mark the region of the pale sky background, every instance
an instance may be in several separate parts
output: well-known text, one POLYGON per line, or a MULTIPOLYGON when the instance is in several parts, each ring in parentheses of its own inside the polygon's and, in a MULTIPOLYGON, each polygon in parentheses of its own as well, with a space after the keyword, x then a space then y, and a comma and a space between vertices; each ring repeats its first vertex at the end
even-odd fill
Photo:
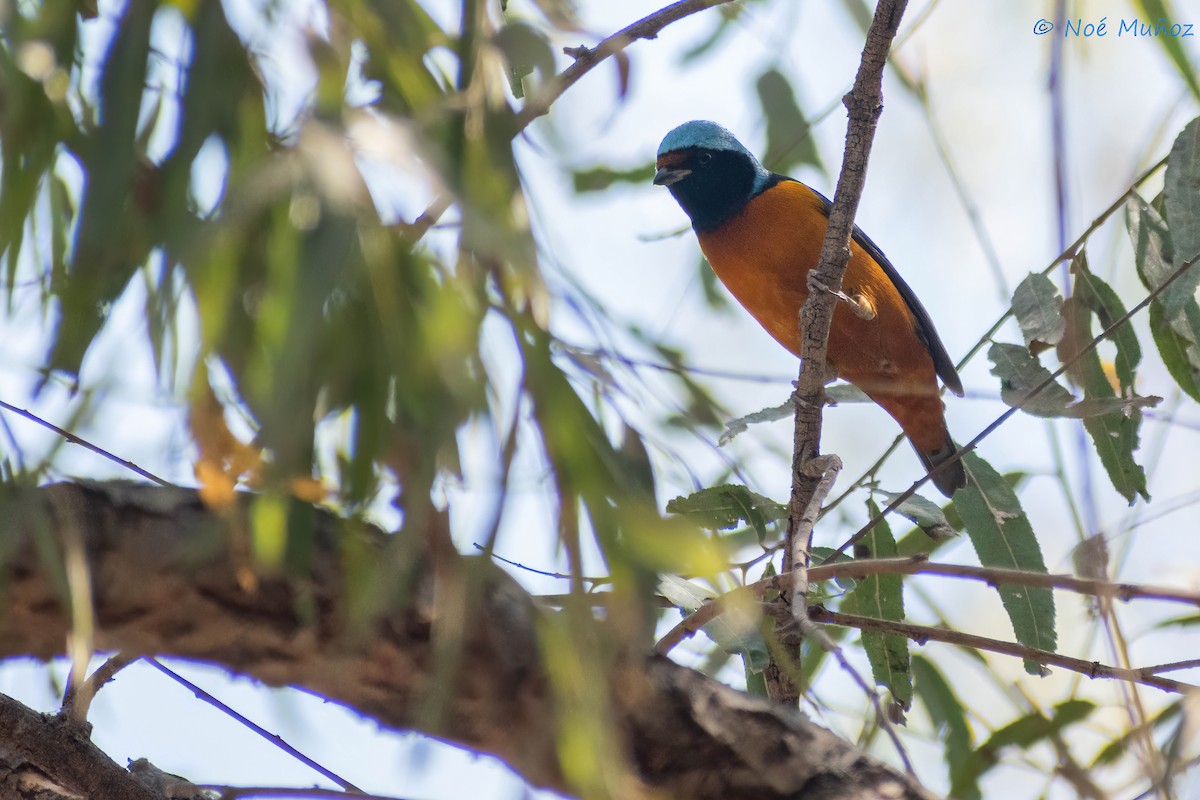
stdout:
MULTIPOLYGON (((721 121, 761 155, 766 130, 752 82, 769 65, 786 72, 809 116, 836 103, 852 81, 863 40, 839 2, 810 0, 749 5, 718 48, 685 67, 679 57, 719 23, 715 10, 689 18, 630 48, 631 88, 619 102, 614 67, 602 64, 567 93, 518 145, 546 270, 556 287, 578 282, 612 313, 684 348, 691 366, 779 377, 778 383, 716 381, 718 395, 735 416, 783 401, 797 364, 737 307, 717 314, 702 301, 694 236, 658 238, 687 224, 682 212, 663 188, 622 186, 580 198, 571 191, 569 167, 644 165, 668 129, 691 118, 721 121)), ((958 173, 995 247, 1009 291, 1030 271, 1041 270, 1059 250, 1053 189, 1047 73, 1052 35, 1036 36, 1033 24, 1052 15, 1053 3, 1027 0, 912 0, 901 35, 923 20, 897 53, 905 68, 928 81, 931 108, 958 173)), ((930 311, 952 357, 961 357, 1007 305, 934 147, 925 114, 890 74, 858 222, 888 255, 930 311)), ((1197 108, 1155 40, 1114 36, 1119 21, 1136 15, 1126 2, 1092 0, 1074 4, 1085 22, 1109 21, 1109 37, 1066 41, 1067 238, 1072 241, 1147 165, 1159 159, 1197 108)), ((521 798, 525 785, 494 762, 416 736, 393 733, 301 692, 268 690, 210 668, 187 666, 181 672, 366 791, 424 800, 521 798)), ((150 668, 134 665, 100 693, 93 708, 94 739, 120 763, 140 756, 198 783, 327 785, 323 779, 150 668)), ((1200 411, 1190 400, 1180 405, 1178 426, 1147 419, 1142 428, 1143 456, 1161 452, 1149 477, 1153 503, 1128 510, 1093 457, 1096 516, 1120 558, 1122 580, 1193 586, 1200 582, 1200 548, 1194 502, 1159 516, 1200 489, 1194 454, 1200 444, 1200 411), (1129 535, 1131 513, 1157 517, 1129 535)), ((177 398, 157 386, 138 321, 140 291, 130 290, 86 362, 82 385, 104 390, 96 414, 76 427, 79 433, 171 480, 192 483, 188 443, 177 398)), ((726 459, 741 464, 754 489, 781 500, 787 495, 790 422, 758 426, 722 450, 653 429, 666 410, 653 393, 659 379, 647 373, 646 388, 620 402, 623 411, 664 448, 654 453, 663 501, 691 489, 687 467, 702 480, 718 475, 726 459)), ((1052 427, 1077 482, 1082 473, 1074 423, 1048 424, 1019 414, 980 448, 996 468, 1034 473, 1021 495, 1052 571, 1070 571, 1075 528, 1052 478, 1047 435, 1052 427)), ((541 569, 557 565, 537 461, 526 453, 517 472, 498 552, 541 569)), ((6 346, 0 365, 0 399, 25 405, 46 347, 36 297, 27 297, 0 325, 6 346)), ((843 406, 827 414, 824 447, 844 459, 843 487, 874 460, 897 432, 891 420, 874 405, 843 406)), ((461 547, 469 551, 495 495, 484 452, 491 433, 477 428, 463 433, 466 482, 445 488, 461 547)), ((1161 663, 1198 654, 1200 638, 1188 629, 1149 630, 1151 621, 1185 610, 1144 604, 1124 607, 1135 665, 1161 663)), ((1012 636, 994 592, 925 579, 911 583, 953 609, 956 626, 985 635, 1012 636)), ((957 440, 967 441, 1004 410, 984 356, 962 370, 969 398, 948 400, 947 419, 957 440)), ((1090 265, 1131 304, 1142 297, 1119 216, 1090 240, 1090 265)), ((1011 720, 1013 706, 963 657, 926 648, 951 673, 959 694, 994 725, 1011 720)), ((1111 653, 1093 637, 1083 603, 1059 593, 1060 652, 1112 663, 1111 653)), ((0 690, 42 710, 57 707, 45 666, 23 662, 0 665, 0 690)), ((824 676, 820 695, 833 709, 821 722, 854 738, 864 700, 843 675, 824 676)), ((839 106, 814 131, 829 176, 805 169, 795 175, 832 196, 846 119, 839 106)), ((606 35, 658 8, 658 3, 580 0, 587 30, 606 35)), ((1018 660, 991 661, 1020 690, 1047 706, 1064 698, 1076 677, 1061 671, 1042 681, 1025 675, 1018 660)), ((1106 708, 1072 735, 1097 737, 1126 725, 1115 684, 1093 684, 1086 691, 1106 708)), ((393 183, 372 187, 385 203, 410 220, 429 198, 419 181, 397 172, 393 183)), ((1045 780, 1028 769, 1001 767, 984 779, 985 796, 1036 795, 1045 780)), ((293 103, 306 91, 295 38, 255 36, 293 83, 293 103)), ((68 447, 55 460, 61 476, 128 477, 116 465, 68 447)), ((1176 393, 1146 335, 1139 391, 1169 398, 1157 411, 1166 416, 1176 393)), ((885 489, 905 489, 918 474, 916 460, 905 446, 881 472, 885 489)), ((921 778, 934 792, 946 788, 938 747, 912 743, 921 778)), ((594 346, 594 335, 569 308, 558 306, 554 329, 568 341, 594 346)), ((47 451, 53 437, 26 422, 5 417, 29 455, 47 451)), ((53 389, 31 407, 61 425, 75 406, 53 389)), ((1174 0, 1179 21, 1200 24, 1200 0, 1174 0)), ((965 539, 939 555, 939 560, 977 563, 965 539)), ((430 0, 431 13, 452 28, 458 3, 430 0)), ((517 573, 531 591, 562 591, 557 582, 517 573)), ((923 711, 914 710, 908 724, 918 739, 931 733, 923 711)), ((853 523, 866 517, 858 497, 841 512, 853 523)), ((919 620, 926 606, 911 588, 908 609, 919 620)), ((296 3, 296 18, 321 20, 308 3, 296 3)), ((88 24, 90 36, 105 37, 104 18, 88 24)), ((1199 65, 1200 49, 1194 38, 1181 40, 1199 65)), ((1011 322, 996 339, 1020 341, 1011 322)), ((178 39, 167 20, 160 35, 165 43, 178 39)), ((555 45, 596 41, 572 34, 555 45)), ((1161 187, 1161 176, 1142 191, 1149 198, 1161 187)), ((846 533, 831 525, 823 545, 846 533)), ((1150 689, 1144 696, 1153 708, 1163 699, 1150 689)), ((526 0, 512 0, 512 14, 528 8, 526 0)), ((101 3, 102 17, 114 14, 114 3, 101 3)))

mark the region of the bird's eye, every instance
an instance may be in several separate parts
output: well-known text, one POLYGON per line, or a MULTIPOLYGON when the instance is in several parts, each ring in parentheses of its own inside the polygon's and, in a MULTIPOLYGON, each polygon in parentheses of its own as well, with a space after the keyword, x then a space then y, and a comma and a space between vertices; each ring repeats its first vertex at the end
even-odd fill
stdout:
POLYGON ((711 162, 712 158, 712 154, 707 152, 703 152, 698 155, 697 159, 698 163, 702 166, 706 166, 711 162))

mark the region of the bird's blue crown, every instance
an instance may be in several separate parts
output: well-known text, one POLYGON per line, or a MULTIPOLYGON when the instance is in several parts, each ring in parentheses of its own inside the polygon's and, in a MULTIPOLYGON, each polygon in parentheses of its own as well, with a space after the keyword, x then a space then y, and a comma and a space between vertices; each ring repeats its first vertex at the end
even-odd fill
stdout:
POLYGON ((753 188, 755 194, 767 187, 770 183, 772 175, 744 145, 726 128, 714 122, 703 120, 693 120, 680 125, 668 133, 659 146, 658 156, 677 150, 688 148, 699 148, 737 153, 745 156, 755 168, 756 173, 753 188))
POLYGON ((726 128, 714 122, 703 120, 694 120, 685 123, 670 131, 663 140, 658 151, 659 156, 676 150, 695 147, 716 150, 722 150, 742 153, 755 160, 753 154, 726 128))

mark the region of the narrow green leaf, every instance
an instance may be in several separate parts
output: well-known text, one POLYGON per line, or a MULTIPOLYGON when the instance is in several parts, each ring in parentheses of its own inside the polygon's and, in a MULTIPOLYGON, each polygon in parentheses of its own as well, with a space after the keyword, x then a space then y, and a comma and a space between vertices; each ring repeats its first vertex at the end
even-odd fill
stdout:
POLYGON ((1200 281, 1200 117, 1189 123, 1174 141, 1168 160, 1164 186, 1166 218, 1174 251, 1172 265, 1173 269, 1179 269, 1187 261, 1195 261, 1185 274, 1176 280, 1159 298, 1172 314, 1179 313, 1188 300, 1194 300, 1200 281))
MULTIPOLYGON (((1200 80, 1183 47, 1179 37, 1168 35, 1155 35, 1154 37, 1163 48, 1168 58, 1176 68, 1196 99, 1200 101, 1200 80)), ((1174 21, 1182 19, 1171 6, 1169 0, 1134 0, 1134 4, 1139 10, 1145 24, 1154 25, 1159 20, 1167 20, 1169 27, 1174 21)))
POLYGON ((718 446, 724 446, 748 429, 749 425, 767 422, 772 422, 791 417, 794 413, 794 406, 790 399, 779 405, 762 409, 756 412, 728 421, 723 432, 718 439, 718 446))
POLYGON ((1026 749, 1073 724, 1087 718, 1096 708, 1094 703, 1078 699, 1065 701, 1055 706, 1051 717, 1047 718, 1040 713, 1034 712, 1011 723, 994 732, 990 738, 980 746, 980 750, 995 754, 1004 747, 1015 746, 1026 749))
MULTIPOLYGON (((971 484, 955 493, 954 506, 963 519, 969 536, 982 565, 1045 573, 1046 567, 1037 539, 1015 493, 1007 481, 977 454, 969 453, 962 459, 971 484)), ((1028 646, 1051 651, 1056 647, 1055 610, 1052 592, 1049 588, 1000 584, 997 589, 1018 641, 1028 646)), ((1044 669, 1036 662, 1027 659, 1025 666, 1029 674, 1040 675, 1044 669)))
POLYGON ((988 357, 993 363, 992 373, 1001 379, 1001 399, 1011 407, 1020 404, 1021 409, 1031 415, 1040 417, 1085 419, 1155 406, 1163 400, 1159 397, 1131 395, 1127 397, 1107 396, 1089 397, 1077 402, 1068 390, 1055 382, 1027 400, 1028 393, 1052 375, 1025 347, 1003 343, 995 343, 989 350, 988 357))
MULTIPOLYGON (((1139 445, 1139 432, 1142 416, 1136 406, 1129 406, 1124 411, 1098 416, 1090 416, 1084 419, 1084 426, 1114 487, 1132 504, 1137 494, 1149 500, 1144 469, 1133 459, 1139 445)), ((1103 368, 1099 356, 1094 349, 1077 358, 1075 357, 1092 338, 1091 312, 1078 293, 1064 302, 1064 315, 1068 322, 1067 332, 1059 347, 1059 357, 1065 363, 1074 362, 1068 373, 1082 387, 1087 400, 1108 400, 1117 396, 1103 368)))
MULTIPOLYGON (((1174 249, 1165 219, 1157 209, 1135 193, 1126 203, 1126 225, 1134 250, 1136 270, 1146 289, 1153 291, 1163 284, 1173 273, 1174 249)), ((1172 317, 1180 312, 1179 303, 1165 308, 1172 317)))
POLYGON ((510 88, 515 98, 525 98, 527 88, 535 88, 543 84, 556 73, 556 65, 554 52, 547 38, 543 32, 523 21, 513 21, 501 28, 493 37, 492 42, 503 54, 508 65, 510 88), (529 78, 536 71, 539 76, 531 87, 529 78))
MULTIPOLYGON (((1081 700, 1069 700, 1056 706, 1050 718, 1036 711, 1022 717, 994 732, 990 738, 967 756, 957 776, 957 781, 966 786, 977 785, 978 779, 995 766, 1002 763, 1002 751, 1011 746, 1026 750, 1044 740, 1059 733, 1068 726, 1085 718, 1095 709, 1095 704, 1081 700)), ((951 796, 958 797, 952 786, 951 796)))
POLYGON ((572 172, 573 190, 578 193, 583 193, 604 191, 616 184, 625 183, 637 185, 648 184, 656 173, 653 164, 645 164, 625 169, 618 169, 605 166, 597 166, 572 172))
MULTIPOLYGON (((854 558, 844 553, 838 553, 833 547, 814 546, 811 550, 812 559, 815 564, 852 562, 854 558)), ((853 590, 859 582, 854 578, 841 576, 834 579, 838 586, 847 591, 853 590)))
MULTIPOLYGON (((1096 315, 1102 329, 1108 329, 1126 314, 1125 306, 1115 291, 1088 268, 1085 251, 1081 251, 1072 261, 1071 270, 1075 278, 1076 293, 1096 315)), ((1109 333, 1108 340, 1116 345, 1115 369, 1123 394, 1131 391, 1135 381, 1137 367, 1142 357, 1141 348, 1131 323, 1127 322, 1109 333)))
POLYGON ((1001 399, 1009 406, 1020 406, 1022 410, 1034 416, 1045 417, 1067 416, 1067 410, 1075 400, 1071 392, 1057 382, 1052 382, 1037 394, 1029 398, 1029 393, 1051 377, 1051 373, 1025 347, 1004 343, 995 343, 989 348, 988 357, 993 364, 990 371, 1001 380, 1001 399))
MULTIPOLYGON (((911 707, 913 692, 908 639, 901 635, 862 631, 861 636, 875 682, 888 688, 896 702, 905 710, 911 707)), ((872 575, 858 581, 857 587, 849 593, 843 602, 842 608, 872 618, 899 621, 904 619, 902 576, 897 575, 872 575)), ((887 558, 896 556, 896 544, 887 521, 880 521, 855 548, 856 558, 887 558)), ((871 500, 867 500, 867 513, 873 518, 879 515, 879 507, 871 500)))
POLYGON ((915 694, 924 705, 935 727, 938 738, 944 745, 944 756, 947 764, 951 786, 949 796, 962 800, 979 800, 982 796, 974 772, 964 769, 970 762, 974 744, 974 736, 961 703, 950 685, 932 661, 918 654, 911 659, 915 694))
POLYGON ((1065 329, 1065 321, 1062 316, 1061 309, 1063 301, 1055 284, 1047 276, 1032 272, 1019 284, 1013 294, 1012 308, 1027 346, 1039 342, 1050 345, 1055 345, 1060 341, 1065 329))
POLYGON ((741 485, 727 484, 703 489, 686 497, 678 497, 668 502, 666 508, 667 512, 688 517, 703 527, 715 530, 730 529, 743 522, 754 528, 761 541, 766 537, 766 525, 786 519, 786 507, 741 485))
POLYGON ((784 174, 797 165, 809 165, 820 171, 824 171, 810 128, 797 102, 793 88, 785 75, 773 67, 760 75, 756 82, 756 89, 767 127, 766 163, 773 170, 784 174))
MULTIPOLYGON (((910 520, 930 537, 936 540, 954 536, 957 532, 954 527, 950 525, 942 508, 935 503, 920 495, 913 495, 904 501, 896 508, 896 512, 910 520)), ((884 497, 890 505, 900 494, 876 489, 876 493, 884 497)))
MULTIPOLYGON (((1131 743, 1136 742, 1146 734, 1140 727, 1123 733, 1099 751, 1089 767, 1094 768, 1112 764, 1127 752, 1131 743)), ((1183 701, 1177 701, 1167 706, 1155 715, 1150 722, 1150 727, 1155 730, 1161 729, 1163 725, 1178 716, 1182 710, 1183 701)))
MULTIPOLYGON (((1184 330, 1179 330, 1176 325, 1169 322, 1161 304, 1155 301, 1149 306, 1149 324, 1152 335, 1159 352, 1168 371, 1182 390, 1195 400, 1200 401, 1200 343, 1191 337, 1191 327, 1186 325, 1179 326, 1184 330)), ((1191 305, 1185 312, 1185 316, 1200 317, 1200 306, 1193 301, 1191 305)))

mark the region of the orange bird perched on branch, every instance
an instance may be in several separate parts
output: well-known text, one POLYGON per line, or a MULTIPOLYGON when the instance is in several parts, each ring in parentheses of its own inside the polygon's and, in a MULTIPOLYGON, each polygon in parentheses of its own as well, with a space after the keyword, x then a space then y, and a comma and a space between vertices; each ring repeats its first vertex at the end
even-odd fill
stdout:
MULTIPOLYGON (((658 150, 654 183, 667 187, 691 220, 704 255, 719 278, 744 307, 783 347, 800 357, 799 313, 808 295, 808 272, 816 266, 828 223, 831 201, 806 185, 766 169, 727 129, 711 121, 690 121, 669 132, 658 150)), ((828 363, 841 377, 858 387, 898 422, 938 489, 947 496, 967 484, 961 460, 937 469, 957 451, 947 431, 937 377, 956 395, 963 396, 961 381, 923 306, 878 247, 855 225, 842 289, 851 301, 836 304, 828 345, 828 363)))

